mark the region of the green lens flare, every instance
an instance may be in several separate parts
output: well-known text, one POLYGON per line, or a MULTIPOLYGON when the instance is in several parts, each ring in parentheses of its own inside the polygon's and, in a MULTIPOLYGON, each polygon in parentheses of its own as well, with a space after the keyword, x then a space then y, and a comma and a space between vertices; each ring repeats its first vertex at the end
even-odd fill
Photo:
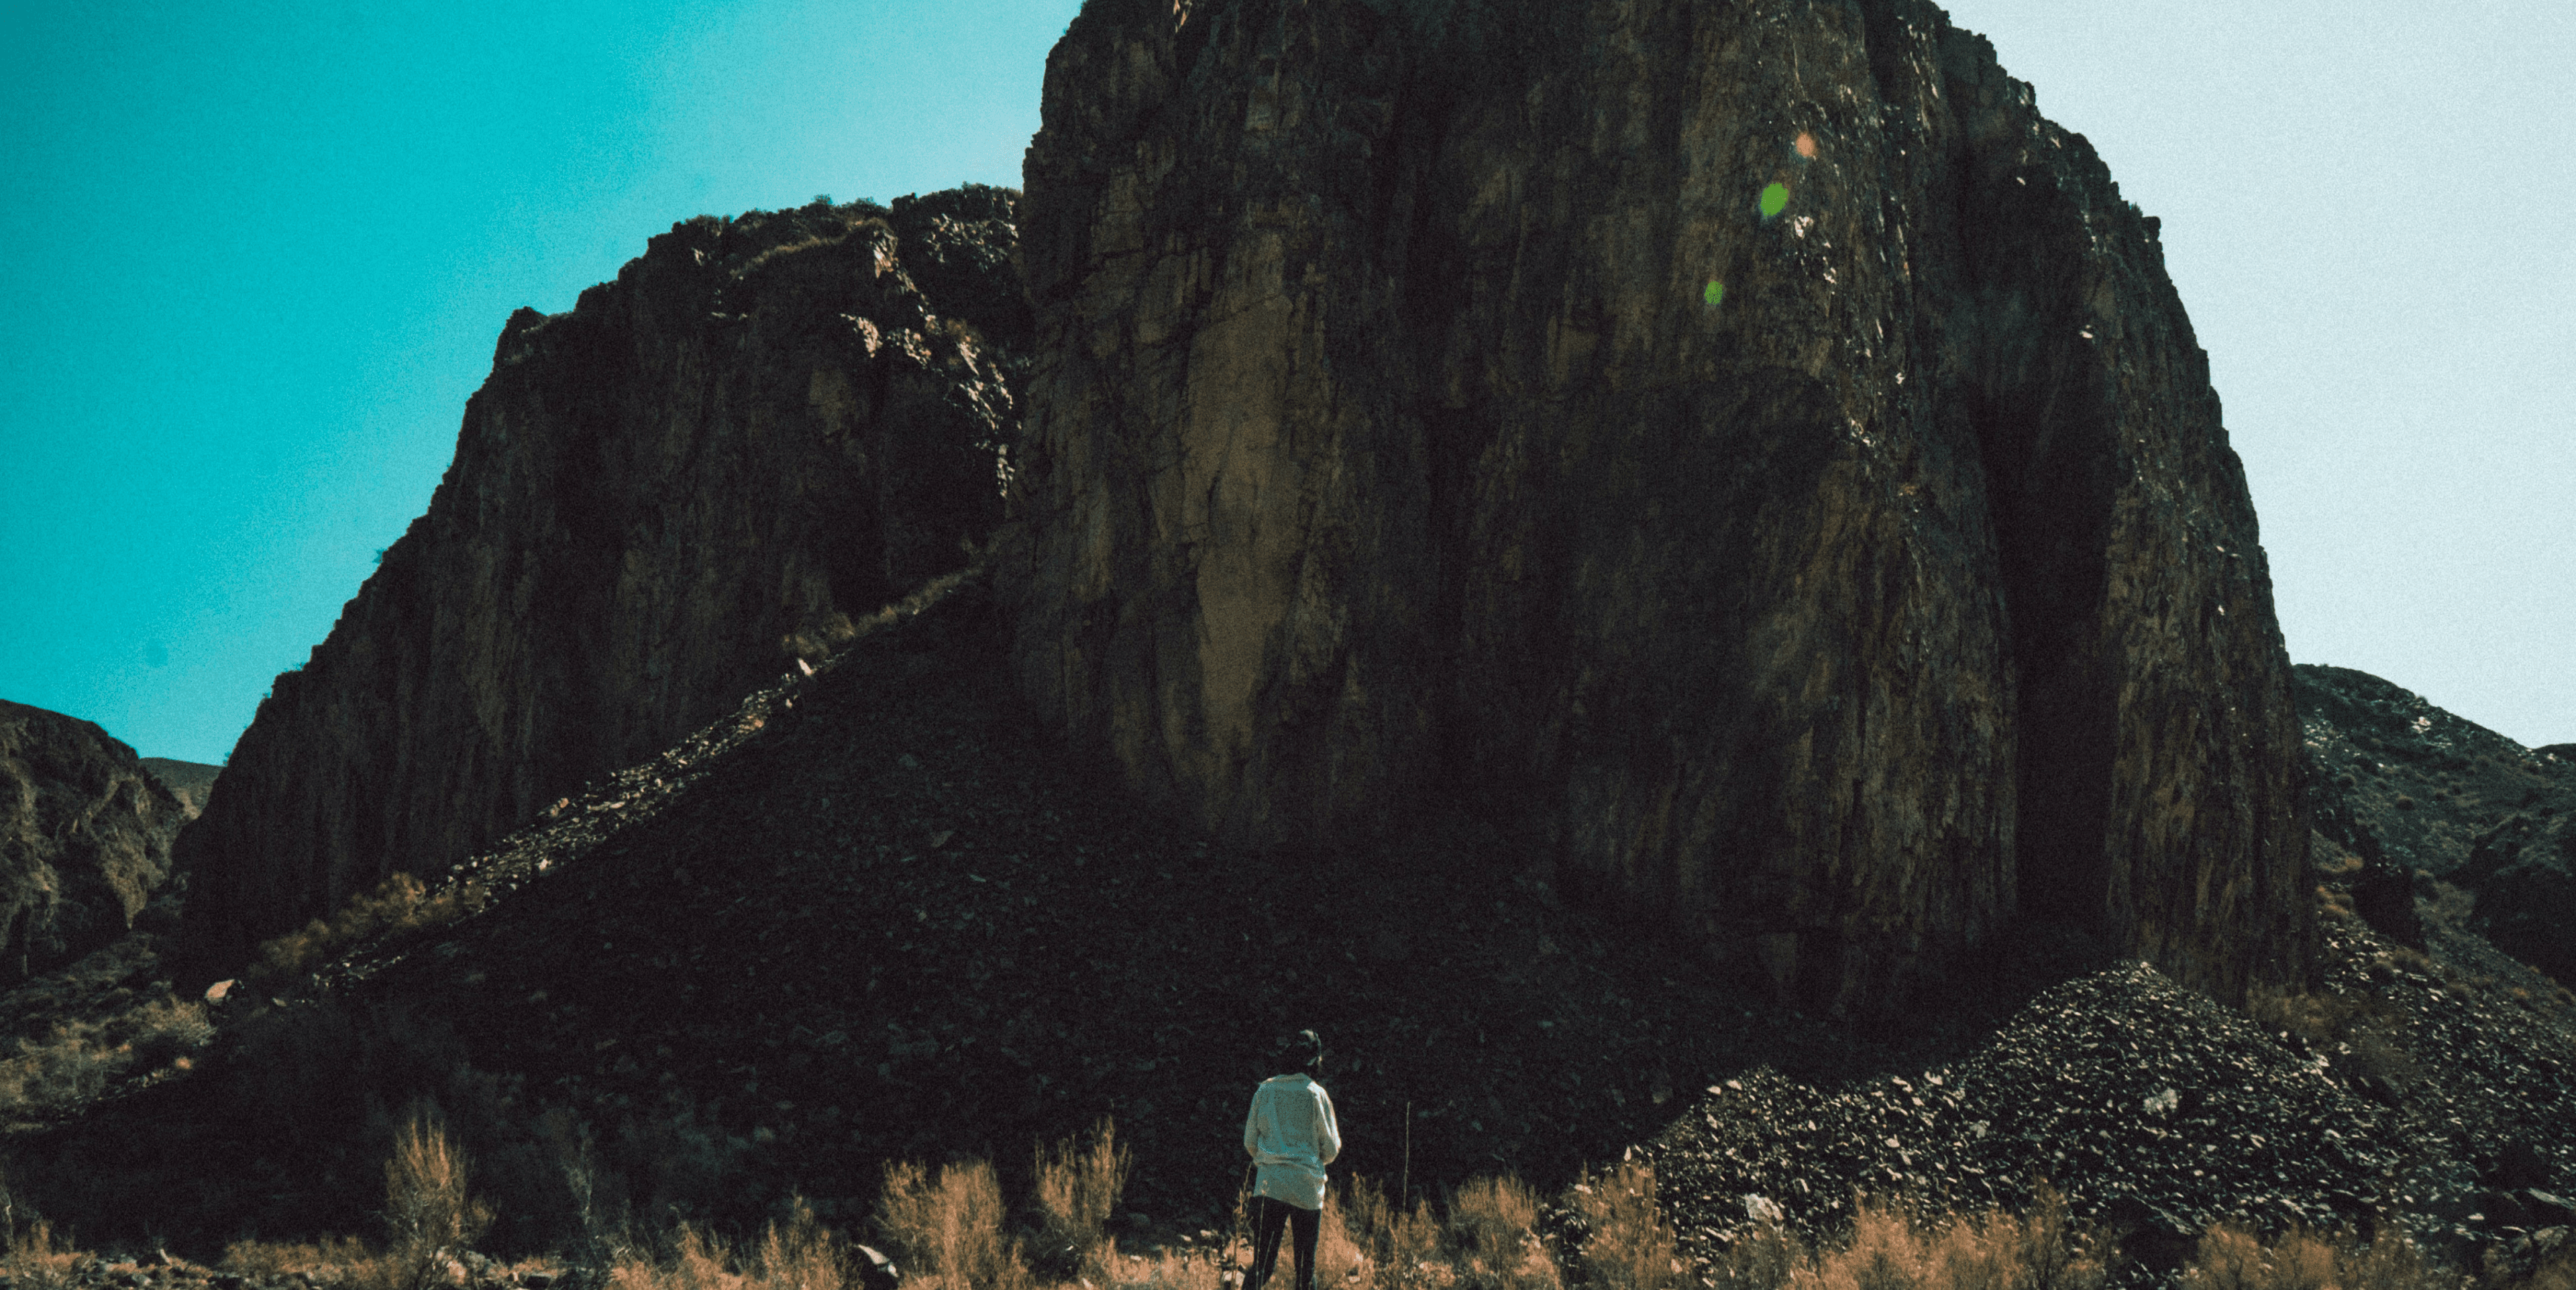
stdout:
POLYGON ((1762 216, 1767 219, 1776 216, 1784 209, 1788 199, 1788 191, 1784 184, 1775 182, 1766 186, 1760 194, 1759 207, 1762 216))
POLYGON ((1706 285, 1703 298, 1707 307, 1714 308, 1721 304, 1724 292, 1724 287, 1721 281, 1711 280, 1706 285))

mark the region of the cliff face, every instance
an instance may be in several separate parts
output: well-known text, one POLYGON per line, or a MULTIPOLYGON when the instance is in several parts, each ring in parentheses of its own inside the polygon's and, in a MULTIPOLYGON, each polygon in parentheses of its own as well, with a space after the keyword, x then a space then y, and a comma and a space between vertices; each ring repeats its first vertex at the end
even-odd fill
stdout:
POLYGON ((2151 221, 2125 203, 2089 146, 2036 114, 2031 92, 1930 4, 1282 0, 1182 4, 1093 0, 1051 56, 1022 229, 1038 339, 1017 488, 1028 520, 1000 566, 1026 690, 1081 743, 1108 750, 1133 786, 1242 841, 1301 847, 1377 837, 1434 798, 1517 822, 1532 862, 1833 1008, 1885 1006, 2018 910, 2084 921, 2181 980, 2230 997, 2305 960, 2298 732, 2252 504, 2151 221))
POLYGON ((304 668, 279 677, 181 846, 193 878, 184 945, 209 967, 399 871, 431 872, 488 843, 594 775, 652 754, 790 664, 781 642, 808 651, 933 574, 958 566, 998 519, 997 450, 1017 421, 1010 387, 1028 332, 1011 266, 1013 193, 976 186, 895 205, 826 207, 679 224, 565 315, 519 311, 501 334, 493 373, 468 404, 455 458, 428 510, 385 557, 304 668))
POLYGON ((171 844, 186 817, 182 803, 148 773, 132 749, 89 721, 0 700, 0 986, 17 984, 31 974, 68 963, 122 935, 171 873, 171 844))

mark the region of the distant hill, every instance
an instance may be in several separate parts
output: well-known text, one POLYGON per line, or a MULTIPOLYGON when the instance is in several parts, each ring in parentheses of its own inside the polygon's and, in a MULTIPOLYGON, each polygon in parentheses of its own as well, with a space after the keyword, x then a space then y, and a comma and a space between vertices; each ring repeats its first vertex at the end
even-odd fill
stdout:
POLYGON ((157 757, 141 758, 142 765, 179 800, 188 819, 193 819, 203 812, 208 794, 223 767, 157 757))
POLYGON ((2383 862, 2414 877, 2419 898, 2440 900, 2442 883, 2469 893, 2468 925, 2503 951, 2568 983, 2576 979, 2576 888, 2576 748, 2563 743, 2533 749, 2437 707, 2419 695, 2376 676, 2346 668, 2301 664, 2293 669, 2310 773, 2313 814, 2325 839, 2367 862, 2383 862))

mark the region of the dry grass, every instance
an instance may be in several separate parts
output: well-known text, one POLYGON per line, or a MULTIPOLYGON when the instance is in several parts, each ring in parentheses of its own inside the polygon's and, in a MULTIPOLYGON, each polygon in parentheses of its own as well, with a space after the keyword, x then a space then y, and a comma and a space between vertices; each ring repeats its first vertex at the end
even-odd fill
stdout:
POLYGON ((385 1168, 387 1242, 380 1247, 353 1237, 328 1237, 317 1243, 281 1243, 241 1240, 228 1246, 219 1266, 224 1271, 252 1279, 274 1279, 299 1274, 313 1284, 350 1286, 362 1290, 417 1290, 465 1282, 467 1273, 459 1259, 489 1227, 493 1213, 468 1191, 468 1160, 449 1138, 434 1105, 415 1104, 400 1130, 385 1168))
POLYGON ((934 1172, 909 1162, 887 1166, 877 1221, 885 1240, 892 1246, 908 1285, 948 1290, 1022 1290, 1035 1284, 1017 1242, 1003 1232, 1007 1214, 995 1173, 987 1161, 969 1161, 943 1166, 934 1172))
MULTIPOLYGON (((1334 1275, 1386 1290, 1423 1290, 1453 1284, 1456 1275, 1442 1256, 1442 1227, 1428 1200, 1418 1201, 1409 1212, 1391 1201, 1367 1179, 1354 1178, 1342 1198, 1329 1198, 1320 1226, 1317 1259, 1318 1285, 1333 1284, 1334 1275)), ((1283 1249, 1283 1264, 1290 1257, 1283 1249)))
POLYGON ((0 1272, 16 1290, 64 1290, 73 1284, 77 1270, 92 1258, 70 1247, 67 1242, 58 1244, 51 1226, 39 1217, 20 1224, 13 1205, 6 1252, 0 1254, 0 1272))
POLYGON ((1771 1235, 1776 1247, 1753 1260, 1784 1268, 1790 1290, 2093 1290, 2103 1284, 2105 1265, 2093 1244, 2069 1226, 2063 1204, 2049 1195, 2027 1216, 1999 1212, 1924 1222, 1894 1205, 1873 1202, 1860 1205, 1847 1241, 1815 1253, 1800 1251, 1785 1236, 1771 1235))
POLYGON ((1503 1290, 1559 1290, 1563 1280, 1558 1261, 1538 1232, 1539 1206, 1537 1194, 1517 1177, 1473 1179, 1453 1197, 1448 1224, 1451 1258, 1461 1284, 1503 1290))
POLYGON ((771 1222, 747 1251, 737 1251, 701 1227, 684 1224, 672 1234, 667 1255, 657 1260, 632 1251, 620 1255, 606 1273, 607 1290, 838 1290, 859 1284, 850 1250, 835 1234, 820 1225, 810 1207, 800 1198, 791 1201, 786 1219, 771 1222))
POLYGON ((2521 1290, 2576 1290, 2576 1249, 2564 1249, 2556 1256, 2540 1265, 2521 1290))
MULTIPOLYGON (((1652 1168, 1633 1161, 1585 1179, 1561 1198, 1583 1236, 1570 1261, 1540 1232, 1541 1199, 1517 1178, 1478 1178, 1450 1195, 1445 1217, 1426 1200, 1403 1210, 1364 1178, 1328 1198, 1320 1223, 1316 1282, 1324 1290, 1681 1290, 2101 1290, 2113 1266, 2109 1245, 2072 1222, 2062 1198, 2045 1189, 2029 1212, 1923 1216, 1891 1201, 1860 1199, 1851 1229, 1815 1248, 1775 1223, 1748 1230, 1711 1266, 1687 1267, 1658 1204, 1652 1168)), ((1123 1256, 1101 1229, 1125 1180, 1128 1158, 1105 1120, 1088 1136, 1040 1149, 1032 1211, 1050 1238, 1090 1252, 1079 1268, 1042 1280, 1024 1261, 994 1172, 986 1162, 889 1166, 874 1224, 914 1290, 1220 1290, 1248 1255, 1243 1232, 1216 1249, 1158 1250, 1143 1256, 1123 1256)), ((421 1290, 462 1272, 455 1260, 490 1216, 466 1192, 466 1164, 426 1106, 414 1108, 387 1166, 389 1243, 381 1250, 345 1237, 310 1246, 238 1242, 226 1251, 222 1270, 260 1280, 292 1275, 362 1290, 421 1290)), ((2269 1241, 2241 1227, 2220 1227, 2203 1235, 2181 1290, 2563 1290, 2576 1290, 2576 1253, 2564 1254, 2523 1275, 2495 1271, 2475 1280, 2433 1266, 2393 1227, 2371 1241, 2296 1230, 2269 1241)), ((651 1252, 622 1243, 594 1273, 607 1290, 859 1290, 862 1266, 853 1249, 798 1198, 757 1239, 737 1248, 699 1225, 680 1223, 651 1252)), ((66 1290, 94 1257, 69 1248, 42 1222, 10 1205, 0 1183, 0 1214, 9 1224, 0 1272, 16 1290, 66 1290)), ((1278 1286, 1293 1274, 1283 1250, 1278 1286)))
POLYGON ((243 1240, 229 1244, 219 1265, 221 1270, 250 1278, 277 1278, 300 1273, 316 1284, 365 1284, 380 1277, 381 1254, 366 1242, 353 1237, 331 1237, 317 1243, 277 1243, 243 1240))
POLYGON ((1572 1191, 1572 1205, 1589 1232, 1578 1255, 1586 1284, 1611 1290, 1665 1290, 1680 1283, 1684 1269, 1676 1254, 1675 1235, 1655 1204, 1655 1176, 1650 1166, 1631 1161, 1600 1175, 1587 1175, 1572 1191))
POLYGON ((37 1119, 73 1109, 99 1097, 117 1080, 166 1068, 185 1070, 194 1062, 193 1053, 214 1034, 203 1003, 167 994, 109 1017, 58 1021, 41 1040, 13 1039, 0 1063, 0 1116, 37 1119))
POLYGON ((396 1138, 395 1151, 386 1164, 388 1242, 380 1282, 385 1290, 419 1290, 444 1281, 455 1256, 470 1249, 490 1227, 493 1212, 467 1191, 468 1162, 464 1152, 450 1140, 433 1106, 416 1103, 396 1138))
POLYGON ((1114 1124, 1105 1117, 1094 1125, 1089 1143, 1071 1138, 1052 1148, 1038 1147, 1034 1169, 1036 1204, 1041 1217, 1040 1241, 1051 1254, 1060 1254, 1070 1269, 1086 1280, 1105 1280, 1115 1247, 1104 1226, 1124 1190, 1132 1165, 1130 1151, 1116 1143, 1114 1124))
POLYGON ((299 931, 260 944, 248 973, 253 979, 271 984, 287 980, 369 938, 448 924, 483 908, 490 897, 480 882, 454 883, 432 894, 417 876, 398 872, 385 879, 374 891, 355 896, 327 920, 314 919, 299 931))
POLYGON ((2183 1274, 2185 1290, 2389 1290, 2434 1290, 2457 1285, 2457 1279, 2428 1268, 2416 1248, 2403 1237, 2388 1231, 2366 1245, 2348 1238, 2336 1239, 2306 1230, 2293 1230, 2267 1246, 2255 1234, 2240 1227, 2222 1226, 2202 1236, 2196 1261, 2183 1274))

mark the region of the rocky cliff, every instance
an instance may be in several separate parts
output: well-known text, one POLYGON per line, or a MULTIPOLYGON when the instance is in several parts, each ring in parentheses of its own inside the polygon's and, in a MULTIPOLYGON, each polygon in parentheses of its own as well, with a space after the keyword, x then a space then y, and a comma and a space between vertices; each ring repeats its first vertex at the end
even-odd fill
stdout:
POLYGON ((1106 750, 1134 788, 1237 840, 1294 848, 1363 841, 1438 803, 1515 821, 1523 853, 1494 856, 1495 878, 1535 865, 1832 1008, 1887 1006, 2019 912, 2070 918, 2222 997, 2295 972, 2307 953, 2298 731, 2252 503, 2151 220, 2124 201, 2091 147, 2038 115, 2031 92, 1931 4, 1563 0, 1092 0, 1050 57, 1040 133, 1027 156, 1023 248, 1038 337, 1017 491, 1027 519, 998 565, 1025 689, 1080 745, 1106 750))
POLYGON ((0 987, 10 986, 99 948, 126 932, 171 873, 171 845, 186 817, 183 805, 145 769, 133 750, 90 722, 25 705, 0 700, 0 987))
POLYGON ((304 667, 279 677, 180 848, 194 880, 184 942, 201 966, 223 968, 260 937, 302 922, 397 870, 429 873, 487 844, 593 776, 652 754, 790 664, 782 649, 825 650, 849 622, 965 558, 1000 516, 999 453, 1017 419, 1010 386, 1028 342, 1026 307, 1010 264, 1014 192, 973 186, 883 208, 864 204, 683 222, 563 315, 517 312, 500 335, 493 372, 467 406, 454 460, 427 511, 392 548, 304 667))

